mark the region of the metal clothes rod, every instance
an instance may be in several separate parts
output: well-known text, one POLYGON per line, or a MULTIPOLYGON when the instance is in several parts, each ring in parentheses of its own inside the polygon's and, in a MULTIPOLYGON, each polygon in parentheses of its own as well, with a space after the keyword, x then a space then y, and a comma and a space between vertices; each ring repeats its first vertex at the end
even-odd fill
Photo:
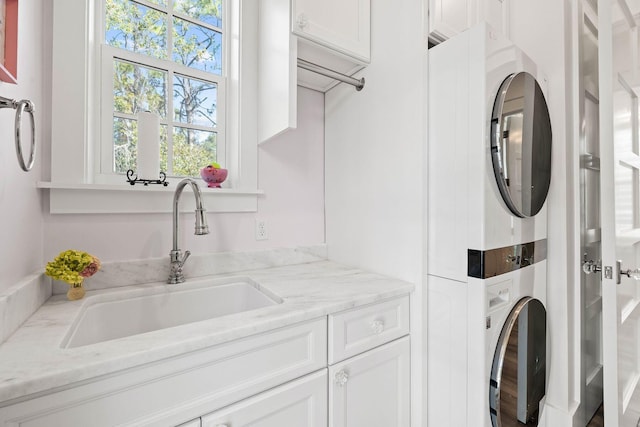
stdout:
POLYGON ((297 59, 297 65, 298 67, 327 77, 332 78, 351 85, 355 86, 356 90, 360 91, 364 88, 365 82, 365 78, 358 79, 339 73, 335 71, 310 62, 302 59, 297 59))

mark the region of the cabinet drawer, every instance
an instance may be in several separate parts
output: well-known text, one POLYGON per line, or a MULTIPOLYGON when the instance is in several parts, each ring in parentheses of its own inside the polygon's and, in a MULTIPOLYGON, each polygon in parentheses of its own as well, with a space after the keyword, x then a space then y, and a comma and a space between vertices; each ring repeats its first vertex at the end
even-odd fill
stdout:
POLYGON ((23 427, 77 426, 107 427, 112 426, 143 427, 177 425, 281 384, 322 368, 326 366, 326 318, 263 333, 147 365, 121 373, 5 407, 0 409, 0 426, 23 427))
POLYGON ((330 365, 403 336, 409 334, 409 295, 403 297, 392 299, 346 311, 329 316, 329 336, 328 340, 329 350, 328 359, 330 365))

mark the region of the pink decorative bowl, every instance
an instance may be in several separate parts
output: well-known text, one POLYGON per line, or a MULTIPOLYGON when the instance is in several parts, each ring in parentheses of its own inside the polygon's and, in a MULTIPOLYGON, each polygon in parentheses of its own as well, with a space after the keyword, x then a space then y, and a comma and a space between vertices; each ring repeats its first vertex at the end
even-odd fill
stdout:
POLYGON ((209 188, 220 188, 222 182, 224 182, 227 177, 228 172, 227 169, 219 168, 215 168, 213 165, 209 165, 201 169, 200 174, 202 178, 207 184, 209 188))

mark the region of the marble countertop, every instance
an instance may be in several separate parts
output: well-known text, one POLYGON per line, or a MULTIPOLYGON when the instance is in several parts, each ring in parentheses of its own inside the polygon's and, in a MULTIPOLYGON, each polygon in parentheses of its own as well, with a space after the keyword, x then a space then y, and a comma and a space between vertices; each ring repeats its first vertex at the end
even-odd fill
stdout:
POLYGON ((140 293, 140 289, 148 289, 169 286, 159 282, 122 287, 91 290, 81 301, 67 301, 65 295, 53 295, 5 342, 0 345, 0 407, 38 394, 127 369, 281 327, 412 292, 413 284, 323 260, 294 265, 279 266, 209 276, 213 278, 247 277, 281 298, 283 303, 250 311, 75 348, 63 348, 62 343, 72 323, 85 304, 90 304, 92 296, 119 293, 124 298, 140 293))

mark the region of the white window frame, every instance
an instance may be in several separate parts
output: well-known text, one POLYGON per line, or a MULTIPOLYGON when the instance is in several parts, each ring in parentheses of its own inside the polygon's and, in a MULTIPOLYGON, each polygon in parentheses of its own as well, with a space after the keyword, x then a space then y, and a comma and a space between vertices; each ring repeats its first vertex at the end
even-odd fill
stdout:
MULTIPOLYGON (((50 182, 39 182, 39 188, 50 188, 50 213, 126 213, 171 212, 171 202, 177 178, 168 179, 170 186, 130 186, 125 180, 114 182, 101 172, 100 125, 103 113, 100 107, 100 92, 103 88, 101 76, 101 47, 103 38, 96 25, 95 13, 102 13, 102 0, 55 0, 53 8, 51 178, 50 182)), ((257 9, 257 2, 241 0, 229 0, 226 25, 227 55, 226 72, 225 159, 223 163, 229 169, 228 188, 210 189, 201 184, 207 210, 211 212, 257 212, 257 198, 262 193, 257 187, 257 113, 255 103, 257 91, 257 9)), ((119 48, 117 57, 123 57, 119 48)))
MULTIPOLYGON (((101 135, 99 171, 96 175, 96 182, 115 183, 122 182, 122 174, 114 173, 113 168, 114 147, 113 140, 113 121, 114 115, 121 117, 136 120, 135 115, 114 113, 113 104, 113 91, 114 63, 118 59, 128 62, 137 63, 144 67, 158 69, 166 72, 166 118, 160 118, 160 125, 166 125, 170 122, 176 122, 173 118, 173 78, 175 74, 216 84, 216 122, 217 162, 226 165, 225 149, 226 145, 225 133, 226 87, 226 73, 229 49, 228 48, 226 31, 222 30, 223 37, 222 56, 222 75, 191 68, 173 61, 169 55, 164 60, 107 45, 104 41, 106 14, 106 8, 103 1, 96 16, 96 39, 100 40, 101 46, 100 78, 102 85, 100 104, 102 109, 101 118, 101 135)), ((231 20, 231 14, 225 4, 223 11, 223 27, 231 20)), ((151 9, 157 8, 157 6, 144 0, 136 0, 142 5, 151 9)), ((191 22, 193 18, 174 12, 172 16, 191 22)), ((211 128, 200 127, 196 125, 186 125, 190 128, 198 130, 211 131, 211 128)), ((171 27, 168 23, 168 45, 173 42, 171 27)), ((167 144, 172 145, 173 135, 168 131, 167 136, 167 144)), ((173 158, 169 157, 167 165, 172 165, 173 158)), ((225 3, 232 4, 230 0, 225 3)))

